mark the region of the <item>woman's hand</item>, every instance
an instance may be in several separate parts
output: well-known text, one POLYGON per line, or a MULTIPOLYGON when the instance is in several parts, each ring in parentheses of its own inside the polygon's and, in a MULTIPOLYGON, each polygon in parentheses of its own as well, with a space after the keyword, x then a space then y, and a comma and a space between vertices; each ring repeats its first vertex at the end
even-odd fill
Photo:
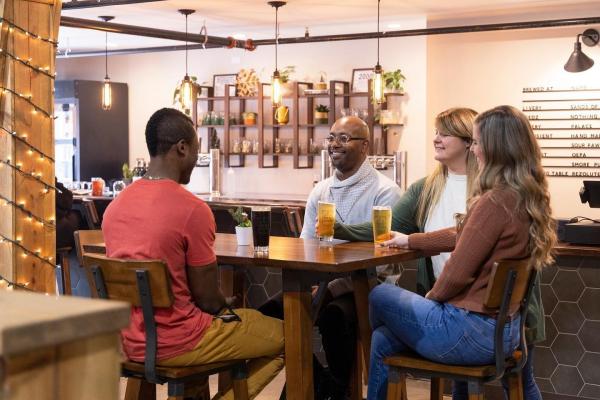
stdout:
POLYGON ((316 218, 315 227, 315 237, 319 237, 319 225, 318 218, 316 218))
POLYGON ((383 246, 402 248, 408 249, 409 248, 408 239, 408 235, 403 234, 398 232, 392 231, 391 233, 392 239, 386 241, 381 244, 383 246))

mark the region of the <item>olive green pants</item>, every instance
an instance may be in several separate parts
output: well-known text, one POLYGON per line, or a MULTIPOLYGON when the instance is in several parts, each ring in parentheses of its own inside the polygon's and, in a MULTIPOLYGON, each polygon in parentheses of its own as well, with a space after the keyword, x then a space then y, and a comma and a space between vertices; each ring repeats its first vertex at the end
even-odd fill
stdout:
MULTIPOLYGON (((186 366, 232 360, 248 360, 248 388, 250 399, 254 398, 271 380, 275 378, 284 365, 283 353, 284 349, 283 321, 268 317, 253 309, 236 309, 235 313, 241 318, 241 322, 223 322, 220 318, 215 318, 199 343, 189 352, 166 360, 158 361, 158 365, 170 367, 186 366)), ((233 400, 233 390, 231 389, 221 395, 224 400, 233 400)))

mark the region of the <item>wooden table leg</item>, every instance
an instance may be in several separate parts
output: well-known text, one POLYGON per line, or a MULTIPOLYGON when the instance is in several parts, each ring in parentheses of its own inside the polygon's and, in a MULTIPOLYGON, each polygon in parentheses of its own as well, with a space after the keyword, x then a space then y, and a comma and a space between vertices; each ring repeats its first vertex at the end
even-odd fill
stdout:
MULTIPOLYGON (((357 315, 358 332, 358 336, 362 346, 365 363, 365 372, 368 374, 370 356, 371 340, 371 330, 369 322, 368 297, 370 290, 376 285, 376 278, 374 269, 372 270, 357 270, 352 273, 352 279, 354 291, 354 296, 357 315)), ((356 366, 360 360, 357 360, 356 366)))
POLYGON ((314 400, 312 341, 311 294, 311 287, 309 282, 306 278, 306 272, 298 271, 282 270, 283 286, 285 353, 286 381, 286 388, 287 400, 314 400))

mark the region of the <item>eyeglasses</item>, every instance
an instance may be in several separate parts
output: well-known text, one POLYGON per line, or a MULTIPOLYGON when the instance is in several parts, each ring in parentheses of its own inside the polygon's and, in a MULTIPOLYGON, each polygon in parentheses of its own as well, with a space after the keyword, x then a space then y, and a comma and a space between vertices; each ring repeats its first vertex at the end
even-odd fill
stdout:
POLYGON ((336 135, 330 134, 326 139, 330 145, 337 141, 339 143, 343 145, 345 145, 349 142, 355 140, 368 140, 365 138, 355 138, 345 134, 336 135))

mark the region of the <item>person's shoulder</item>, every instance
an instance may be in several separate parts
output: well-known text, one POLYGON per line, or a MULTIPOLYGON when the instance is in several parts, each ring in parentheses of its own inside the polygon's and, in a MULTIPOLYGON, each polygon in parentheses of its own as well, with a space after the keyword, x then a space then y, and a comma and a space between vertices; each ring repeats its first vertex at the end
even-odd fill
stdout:
POLYGON ((328 189, 331 184, 333 180, 333 177, 329 177, 323 180, 322 180, 315 185, 310 192, 309 197, 309 199, 316 197, 320 197, 321 194, 328 189))

